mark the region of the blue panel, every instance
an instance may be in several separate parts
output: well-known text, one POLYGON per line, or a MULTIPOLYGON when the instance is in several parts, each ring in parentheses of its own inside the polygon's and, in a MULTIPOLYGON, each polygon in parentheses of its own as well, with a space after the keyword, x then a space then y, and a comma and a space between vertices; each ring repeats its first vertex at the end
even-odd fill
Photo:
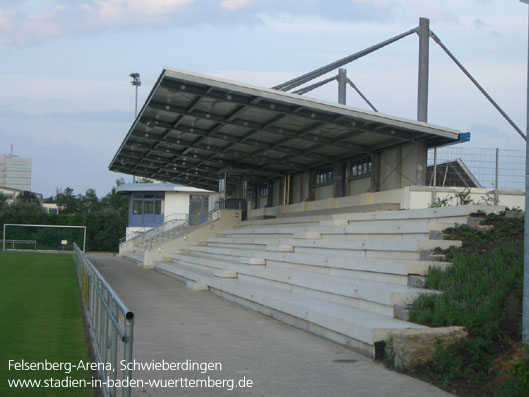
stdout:
POLYGON ((469 142, 471 137, 471 133, 469 132, 463 132, 465 133, 460 133, 459 136, 458 141, 461 142, 469 142))

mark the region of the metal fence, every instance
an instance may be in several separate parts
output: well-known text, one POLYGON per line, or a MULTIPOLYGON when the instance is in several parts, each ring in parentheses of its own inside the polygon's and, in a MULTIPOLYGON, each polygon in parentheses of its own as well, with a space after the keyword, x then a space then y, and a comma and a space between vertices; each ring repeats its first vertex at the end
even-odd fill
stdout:
MULTIPOLYGON (((101 389, 106 396, 116 396, 116 386, 119 382, 118 374, 121 373, 121 385, 130 384, 131 376, 131 369, 126 365, 132 361, 134 314, 124 304, 103 277, 76 244, 74 244, 74 259, 78 281, 89 325, 90 335, 98 363, 99 373, 101 381, 101 389), (118 357, 121 353, 127 369, 122 370, 122 365, 118 366, 118 357)), ((121 387, 123 396, 130 396, 131 392, 130 386, 121 387)))
POLYGON ((525 189, 525 150, 519 150, 484 148, 472 148, 445 147, 428 150, 428 166, 426 176, 426 186, 450 187, 454 186, 463 187, 477 187, 499 189, 525 189))

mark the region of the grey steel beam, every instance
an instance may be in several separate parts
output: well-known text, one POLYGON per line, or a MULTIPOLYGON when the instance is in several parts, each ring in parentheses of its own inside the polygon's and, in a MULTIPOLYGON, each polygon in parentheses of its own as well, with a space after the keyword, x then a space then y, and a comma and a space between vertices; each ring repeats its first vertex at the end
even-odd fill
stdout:
POLYGON ((335 76, 328 78, 308 86, 299 89, 295 91, 292 92, 295 94, 302 95, 313 90, 322 86, 328 83, 338 79, 338 75, 335 75, 335 76))
POLYGON ((438 36, 432 31, 429 32, 432 38, 443 50, 471 81, 486 98, 498 111, 523 139, 527 141, 526 136, 521 130, 514 122, 503 110, 493 99, 488 93, 477 81, 463 65, 459 61, 442 42, 438 36))
POLYGON ((278 90, 288 91, 298 86, 325 74, 349 63, 384 47, 412 34, 417 32, 418 28, 417 27, 363 50, 315 70, 281 84, 271 87, 278 90))
POLYGON ((347 77, 347 73, 346 69, 340 68, 339 71, 337 81, 338 79, 338 103, 344 105, 346 104, 346 97, 347 77))
POLYGON ((417 120, 423 122, 427 122, 428 116, 428 102, 429 68, 429 46, 430 30, 429 19, 425 18, 420 18, 419 28, 417 32, 419 36, 419 56, 418 79, 417 116, 417 120))
POLYGON ((347 77, 347 82, 360 96, 368 105, 373 111, 378 112, 380 112, 378 110, 368 99, 353 82, 348 78, 347 77))

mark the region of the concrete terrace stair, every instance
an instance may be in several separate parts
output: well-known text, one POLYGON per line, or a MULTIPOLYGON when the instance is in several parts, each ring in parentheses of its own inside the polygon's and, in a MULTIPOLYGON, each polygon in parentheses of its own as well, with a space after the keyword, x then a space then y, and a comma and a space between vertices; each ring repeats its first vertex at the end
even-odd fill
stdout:
MULTIPOLYGON (((217 294, 288 323, 350 346, 371 356, 379 355, 381 345, 391 330, 422 327, 396 318, 402 315, 402 310, 420 294, 434 292, 417 287, 431 266, 446 267, 450 263, 437 261, 437 256, 431 254, 433 249, 461 245, 458 241, 442 240, 442 230, 458 223, 466 223, 469 215, 484 207, 469 206, 425 209, 421 210, 399 210, 343 213, 320 211, 309 216, 303 214, 272 219, 255 219, 241 223, 240 227, 223 230, 214 237, 170 255, 172 262, 159 262, 154 266, 157 270, 188 282, 188 286, 194 290, 209 289, 217 294)), ((492 213, 504 208, 486 207, 492 213)))
POLYGON ((199 284, 207 285, 218 294, 264 313, 338 342, 347 344, 356 349, 374 356, 376 343, 384 341, 390 331, 396 329, 421 328, 425 327, 368 311, 304 294, 293 292, 240 279, 231 279, 216 277, 211 273, 203 270, 190 271, 188 266, 177 264, 158 263, 157 269, 165 273, 187 278, 199 284))

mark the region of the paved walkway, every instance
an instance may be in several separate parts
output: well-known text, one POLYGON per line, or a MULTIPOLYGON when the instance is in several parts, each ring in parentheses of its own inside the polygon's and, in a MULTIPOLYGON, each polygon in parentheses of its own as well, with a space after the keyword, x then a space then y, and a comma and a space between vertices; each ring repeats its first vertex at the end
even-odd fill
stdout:
POLYGON ((151 270, 143 270, 129 260, 115 257, 111 254, 88 254, 90 259, 135 314, 134 357, 137 361, 146 362, 156 361, 181 362, 187 359, 197 362, 221 362, 222 371, 199 372, 169 371, 148 372, 134 371, 134 379, 178 379, 182 377, 205 379, 209 376, 215 379, 234 379, 236 384, 239 379, 251 379, 254 383, 252 388, 234 388, 229 392, 230 384, 227 380, 224 388, 189 388, 185 389, 141 388, 132 389, 134 396, 238 395, 259 396, 449 396, 449 394, 420 381, 386 369, 381 365, 344 347, 247 309, 219 297, 207 291, 194 292, 187 289, 184 283, 151 270))

